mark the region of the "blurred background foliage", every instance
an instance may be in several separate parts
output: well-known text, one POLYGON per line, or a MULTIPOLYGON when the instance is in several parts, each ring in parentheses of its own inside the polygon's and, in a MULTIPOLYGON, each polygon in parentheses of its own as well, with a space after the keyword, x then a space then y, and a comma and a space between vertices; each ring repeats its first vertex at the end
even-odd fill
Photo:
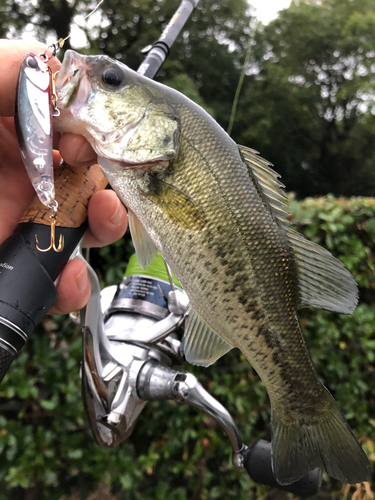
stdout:
MULTIPOLYGON (((275 165, 292 196, 291 207, 293 222, 304 235, 326 247, 349 267, 360 287, 361 303, 351 317, 318 311, 301 311, 301 320, 307 343, 320 377, 336 397, 371 460, 375 461, 375 336, 375 253, 375 200, 370 196, 375 196, 375 99, 375 2, 371 0, 295 0, 267 26, 257 23, 247 0, 202 0, 173 48, 170 57, 156 79, 180 90, 203 106, 227 129, 233 101, 245 55, 250 54, 232 133, 235 141, 257 149, 275 165)), ((100 450, 90 434, 81 399, 79 374, 81 351, 81 334, 64 316, 46 319, 15 363, 0 389, 0 500, 99 500, 163 500, 250 499, 269 500, 286 499, 289 495, 258 486, 231 465, 229 442, 209 418, 184 405, 148 403, 130 440, 116 450, 100 450)), ((96 6, 93 0, 0 0, 0 37, 34 37, 50 43, 73 32, 65 47, 92 54, 105 53, 137 69, 143 58, 140 50, 156 40, 178 6, 176 0, 106 0, 93 17, 84 22, 84 16, 96 6)), ((191 368, 207 389, 225 405, 235 418, 246 443, 269 436, 269 402, 260 380, 238 351, 232 351, 208 370, 191 368)), ((128 237, 114 245, 92 252, 92 262, 105 286, 121 280, 131 248, 128 237)), ((342 498, 341 484, 324 477, 320 499, 342 498)))

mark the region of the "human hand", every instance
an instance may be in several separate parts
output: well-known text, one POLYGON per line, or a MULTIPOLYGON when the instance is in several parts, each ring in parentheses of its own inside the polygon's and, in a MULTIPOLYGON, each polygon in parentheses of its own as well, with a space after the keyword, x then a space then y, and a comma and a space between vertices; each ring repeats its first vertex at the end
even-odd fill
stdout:
MULTIPOLYGON (((31 52, 36 54, 44 53, 46 46, 38 42, 30 42, 19 40, 0 40, 0 51, 2 63, 0 78, 0 244, 12 234, 20 219, 30 204, 35 194, 21 157, 14 124, 15 95, 20 65, 26 53, 31 52)), ((91 198, 88 209, 89 228, 85 235, 84 246, 102 246, 110 244, 123 236, 127 225, 127 215, 124 207, 113 191, 106 190, 95 193, 91 198)), ((80 259, 75 259, 68 262, 59 278, 57 288, 60 297, 50 313, 63 314, 82 308, 86 303, 90 294, 90 287, 85 263, 80 259)), ((96 163, 96 155, 85 139, 81 136, 65 133, 58 142, 61 155, 69 165, 78 168, 96 163)), ((48 63, 54 73, 60 68, 60 62, 54 56, 48 63)), ((54 165, 59 165, 60 155, 54 150, 54 165)))

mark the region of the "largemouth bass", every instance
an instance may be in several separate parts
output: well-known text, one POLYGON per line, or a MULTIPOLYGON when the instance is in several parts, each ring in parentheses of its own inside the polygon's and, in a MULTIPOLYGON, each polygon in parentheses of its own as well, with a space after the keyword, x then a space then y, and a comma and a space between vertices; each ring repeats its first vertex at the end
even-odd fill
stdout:
POLYGON ((189 296, 190 308, 184 341, 186 360, 207 367, 233 347, 238 347, 257 372, 266 386, 270 399, 274 474, 279 484, 290 484, 317 467, 345 483, 356 483, 369 479, 369 463, 334 399, 319 380, 305 345, 296 313, 297 308, 308 306, 351 314, 357 304, 357 287, 350 273, 329 252, 309 241, 289 227, 285 193, 271 165, 253 150, 237 145, 204 110, 177 91, 141 76, 124 65, 105 56, 83 56, 67 50, 57 81, 58 103, 61 114, 55 124, 60 131, 78 133, 86 137, 97 153, 100 166, 112 186, 129 210, 130 229, 140 264, 145 268, 160 251, 189 296))

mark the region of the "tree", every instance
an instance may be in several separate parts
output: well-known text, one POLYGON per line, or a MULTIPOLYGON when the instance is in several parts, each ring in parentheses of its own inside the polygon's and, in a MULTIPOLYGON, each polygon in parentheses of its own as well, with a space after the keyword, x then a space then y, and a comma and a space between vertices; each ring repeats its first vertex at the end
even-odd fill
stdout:
POLYGON ((294 190, 301 196, 331 192, 338 195, 358 195, 375 194, 375 152, 372 146, 375 117, 374 87, 375 83, 375 4, 367 0, 313 0, 299 1, 295 0, 289 9, 282 11, 279 17, 258 33, 251 69, 254 74, 249 78, 241 103, 241 112, 234 133, 241 142, 250 143, 275 164, 289 190, 294 190))

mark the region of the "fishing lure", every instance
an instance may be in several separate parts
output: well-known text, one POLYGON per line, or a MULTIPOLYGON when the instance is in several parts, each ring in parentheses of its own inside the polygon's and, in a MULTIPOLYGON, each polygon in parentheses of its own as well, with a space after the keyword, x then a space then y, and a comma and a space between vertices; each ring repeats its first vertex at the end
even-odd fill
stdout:
MULTIPOLYGON (((53 46, 52 56, 47 56, 47 51, 43 54, 37 55, 30 53, 26 54, 21 65, 17 89, 15 119, 16 129, 22 157, 28 175, 40 201, 52 212, 51 219, 51 243, 54 238, 54 230, 57 219, 57 213, 58 203, 55 198, 53 163, 53 133, 52 118, 58 114, 56 107, 56 99, 54 91, 54 78, 46 61, 56 53, 56 46, 53 46)), ((36 248, 40 251, 47 251, 52 248, 58 252, 62 251, 64 243, 61 238, 57 247, 54 242, 47 249, 43 250, 38 246, 38 241, 36 237, 36 248)))
POLYGON ((23 60, 20 70, 17 91, 15 120, 18 139, 25 167, 34 188, 41 202, 48 208, 56 211, 57 207, 55 196, 53 169, 53 138, 52 123, 53 109, 51 87, 51 72, 47 64, 41 57, 29 52, 23 60))

